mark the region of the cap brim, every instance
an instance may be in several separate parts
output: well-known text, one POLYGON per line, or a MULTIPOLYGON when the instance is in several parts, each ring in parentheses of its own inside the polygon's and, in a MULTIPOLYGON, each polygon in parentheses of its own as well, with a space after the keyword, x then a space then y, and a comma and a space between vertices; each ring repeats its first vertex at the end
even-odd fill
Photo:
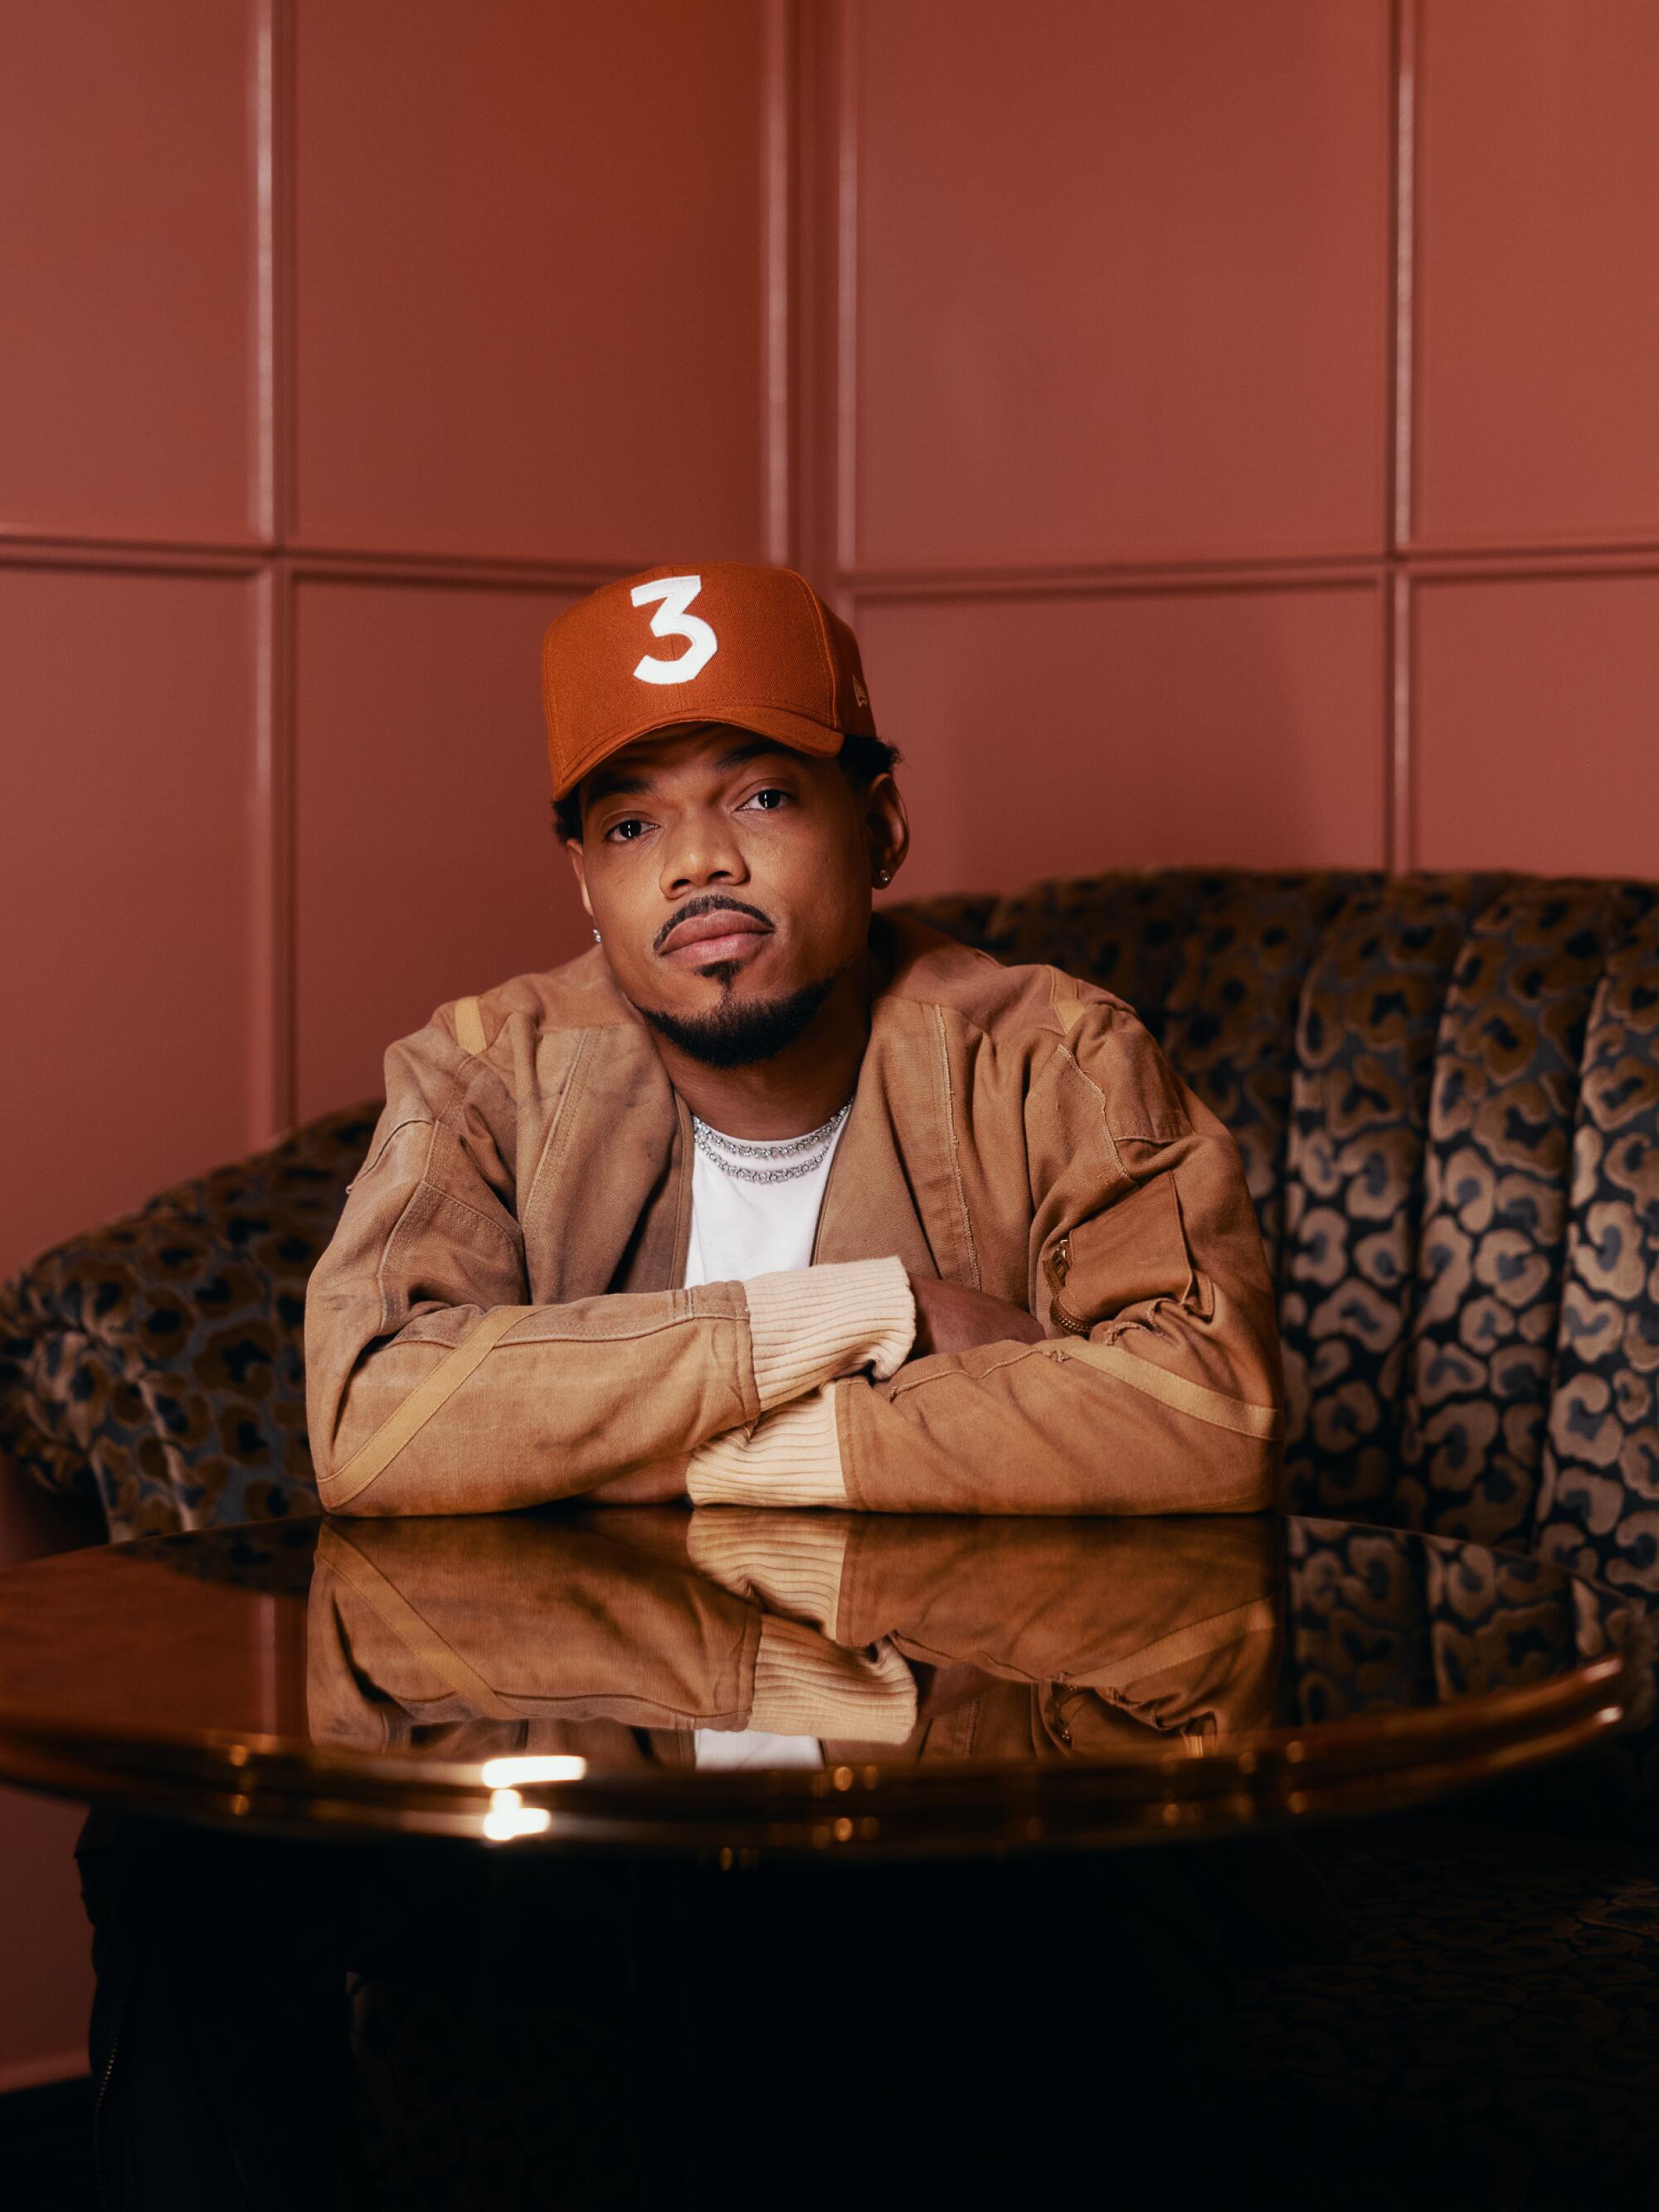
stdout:
POLYGON ((842 750, 843 732, 787 709, 763 706, 750 707, 722 706, 717 714, 690 714, 684 711, 665 713, 604 739, 554 785, 554 798, 562 799, 604 761, 635 742, 678 728, 718 726, 744 729, 772 739, 785 747, 818 757, 833 757, 842 750))

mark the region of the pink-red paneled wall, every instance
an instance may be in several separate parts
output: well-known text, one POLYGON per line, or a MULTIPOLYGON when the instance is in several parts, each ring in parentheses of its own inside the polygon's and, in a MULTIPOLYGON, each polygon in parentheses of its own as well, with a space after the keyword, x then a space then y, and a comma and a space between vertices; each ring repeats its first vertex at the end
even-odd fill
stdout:
POLYGON ((907 889, 1016 884, 1038 872, 1173 861, 1659 872, 1659 9, 1648 0, 1085 0, 1022 15, 989 0, 941 9, 930 0, 852 0, 837 11, 825 142, 835 147, 834 268, 833 580, 862 635, 876 706, 906 747, 921 829, 907 889))
POLYGON ((586 934, 550 826, 536 665, 540 630, 572 595, 647 559, 785 555, 788 332, 775 326, 787 248, 791 15, 763 0, 64 0, 0 15, 0 692, 5 719, 0 859, 11 979, 7 1031, 27 1048, 0 1099, 0 1267, 309 1114, 374 1092, 382 1048, 448 996, 574 952, 586 934))
POLYGON ((1659 667, 1659 15, 1646 0, 1045 0, 1040 21, 985 0, 65 0, 0 15, 0 691, 5 718, 0 868, 27 1079, 4 1086, 0 1266, 302 1115, 374 1090, 380 1046, 450 994, 576 949, 582 927, 548 827, 533 647, 548 614, 607 575, 659 558, 792 557, 857 622, 881 719, 904 747, 918 840, 902 890, 1013 886, 1046 872, 1180 861, 1657 871, 1659 667))
MULTIPOLYGON (((3 907, 5 1079, 0 1085, 0 1275, 47 1244, 313 1112, 374 1092, 382 1047, 447 997, 577 951, 586 933, 551 833, 536 665, 540 630, 573 594, 648 559, 787 554, 788 331, 773 319, 786 295, 790 16, 758 0, 57 0, 0 9, 0 898, 3 907)), ((0 1793, 0 2091, 78 2068, 90 1987, 66 1810, 0 1793)), ((49 1542, 0 1474, 0 1566, 49 1542)))
MULTIPOLYGON (((793 558, 860 626, 878 714, 904 747, 918 839, 902 890, 1013 886, 1044 872, 1176 861, 1659 872, 1659 6, 1640 0, 58 0, 0 10, 0 840, 9 1078, 0 1090, 0 1267, 309 1113, 374 1091, 380 1048, 446 997, 575 951, 585 934, 548 828, 534 645, 549 614, 604 577, 661 558, 793 558)), ((0 2019, 0 2081, 52 2061, 60 2027, 0 2019)), ((29 1856, 7 1814, 0 1859, 29 1856)))

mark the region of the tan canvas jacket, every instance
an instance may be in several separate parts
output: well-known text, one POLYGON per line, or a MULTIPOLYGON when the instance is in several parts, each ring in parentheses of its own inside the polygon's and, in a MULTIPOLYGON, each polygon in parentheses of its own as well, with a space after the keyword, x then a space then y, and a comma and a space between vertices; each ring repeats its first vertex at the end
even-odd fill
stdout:
POLYGON ((1129 1009, 1106 993, 1046 967, 1009 968, 913 925, 878 921, 872 935, 881 977, 854 1100, 830 1171, 811 1269, 684 1289, 691 1184, 690 1124, 643 1021, 615 989, 600 951, 448 1006, 387 1054, 386 1112, 308 1294, 306 1329, 310 1441, 324 1505, 352 1515, 446 1514, 508 1509, 585 1492, 614 1474, 688 1453, 694 1500, 903 1511, 1145 1513, 1253 1510, 1277 1502, 1281 1383, 1272 1290, 1237 1152, 1223 1127, 1178 1081, 1129 1009), (915 1359, 911 1273, 983 1289, 1039 1316, 1048 1339, 915 1359))
POLYGON ((313 1738, 337 1747, 420 1752, 454 1761, 565 1753, 605 1770, 695 1764, 694 1731, 757 1729, 819 1738, 828 1756, 932 1763, 991 1757, 1042 1763, 1158 1755, 1176 1738, 1198 1756, 1221 1737, 1272 1720, 1284 1643, 1283 1524, 1272 1516, 1143 1520, 979 1519, 614 1508, 577 1515, 325 1526, 308 1607, 308 1713, 313 1738))

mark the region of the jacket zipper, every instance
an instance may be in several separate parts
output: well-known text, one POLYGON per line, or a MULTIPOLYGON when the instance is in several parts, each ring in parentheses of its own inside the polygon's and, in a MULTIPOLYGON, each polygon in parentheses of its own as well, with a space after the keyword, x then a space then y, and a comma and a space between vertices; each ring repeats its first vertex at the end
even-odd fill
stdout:
POLYGON ((1053 1318, 1062 1328, 1073 1335, 1087 1337, 1091 1325, 1073 1313, 1065 1302, 1062 1292, 1068 1278, 1071 1261, 1069 1232, 1061 1236, 1043 1267, 1050 1286, 1053 1318))
POLYGON ((823 1230, 823 1224, 830 1209, 830 1199, 841 1164, 846 1131, 843 1125, 830 1165, 819 1208, 808 1266, 817 1265, 823 1230))
POLYGON ((100 2077, 95 2098, 92 2125, 94 2171, 99 2203, 107 2212, 110 2202, 106 2186, 104 2149, 102 2132, 105 2105, 121 2042, 123 2022, 118 2021, 112 2035, 109 2051, 100 2077))

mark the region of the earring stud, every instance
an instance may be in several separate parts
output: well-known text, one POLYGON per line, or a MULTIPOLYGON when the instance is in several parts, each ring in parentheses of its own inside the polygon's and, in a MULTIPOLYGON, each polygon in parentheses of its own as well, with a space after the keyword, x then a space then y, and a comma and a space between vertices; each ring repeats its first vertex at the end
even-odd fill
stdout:
POLYGON ((601 933, 596 927, 592 932, 593 938, 596 944, 602 943, 601 933))

